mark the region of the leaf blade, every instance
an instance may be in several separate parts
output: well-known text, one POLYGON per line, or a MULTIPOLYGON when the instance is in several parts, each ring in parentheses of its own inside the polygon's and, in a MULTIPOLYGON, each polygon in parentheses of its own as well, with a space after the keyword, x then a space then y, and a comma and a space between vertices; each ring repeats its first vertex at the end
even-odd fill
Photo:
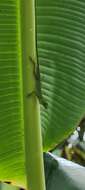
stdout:
POLYGON ((37 16, 38 28, 38 46, 39 58, 41 66, 41 76, 44 76, 42 80, 42 86, 44 95, 47 100, 49 106, 47 112, 42 108, 41 112, 42 122, 42 126, 43 140, 44 150, 48 150, 52 148, 57 144, 64 139, 75 129, 77 125, 84 115, 85 111, 85 103, 84 99, 85 89, 85 66, 84 68, 85 54, 84 48, 85 44, 85 39, 84 41, 85 31, 84 33, 85 28, 84 23, 85 15, 84 11, 85 5, 84 1, 80 3, 79 1, 69 1, 69 5, 66 0, 64 2, 60 1, 46 1, 38 1, 37 11, 38 17, 37 16))

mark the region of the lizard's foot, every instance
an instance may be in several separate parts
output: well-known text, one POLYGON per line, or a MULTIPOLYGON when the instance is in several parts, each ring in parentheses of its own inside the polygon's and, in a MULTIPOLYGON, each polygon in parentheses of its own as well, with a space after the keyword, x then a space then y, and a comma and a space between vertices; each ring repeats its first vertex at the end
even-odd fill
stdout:
POLYGON ((43 105, 46 110, 48 107, 48 103, 47 102, 43 102, 43 105))
POLYGON ((43 98, 40 100, 40 104, 43 105, 43 106, 46 110, 48 107, 48 103, 46 102, 45 101, 43 98))
POLYGON ((28 98, 32 96, 32 95, 36 95, 36 93, 37 92, 33 91, 29 93, 29 95, 28 93, 26 97, 28 98))

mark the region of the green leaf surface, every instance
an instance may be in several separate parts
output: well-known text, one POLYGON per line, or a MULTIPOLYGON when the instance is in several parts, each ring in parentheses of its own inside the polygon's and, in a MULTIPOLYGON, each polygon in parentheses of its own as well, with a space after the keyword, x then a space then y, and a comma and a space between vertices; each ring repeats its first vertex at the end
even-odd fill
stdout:
POLYGON ((57 157, 50 153, 46 154, 44 154, 45 166, 46 183, 46 189, 49 190, 59 190, 57 189, 62 190, 84 190, 85 188, 85 168, 77 164, 73 163, 70 161, 68 161, 62 158, 57 157))
POLYGON ((37 29, 38 33, 37 38, 38 36, 38 50, 41 72, 43 93, 45 98, 48 103, 48 109, 46 110, 42 108, 41 112, 42 122, 42 127, 43 139, 44 151, 52 148, 62 140, 66 138, 75 128, 85 113, 85 1, 75 0, 69 0, 69 3, 67 0, 61 1, 63 0, 37 0, 37 21, 38 25, 37 29))
POLYGON ((25 184, 24 165, 23 136, 24 132, 23 125, 22 102, 22 98, 21 67, 20 58, 21 54, 19 37, 19 15, 19 1, 11 0, 0 0, 0 180, 5 181, 3 180, 13 181, 17 181, 18 184, 25 184))
POLYGON ((1 182, 0 185, 0 190, 20 190, 20 188, 15 186, 4 183, 1 182))

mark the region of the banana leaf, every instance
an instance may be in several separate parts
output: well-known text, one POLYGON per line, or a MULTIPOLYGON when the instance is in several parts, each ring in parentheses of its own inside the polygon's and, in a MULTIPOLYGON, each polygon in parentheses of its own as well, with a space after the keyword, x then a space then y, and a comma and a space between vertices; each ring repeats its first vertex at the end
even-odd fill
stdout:
POLYGON ((84 190, 85 188, 85 168, 79 165, 65 159, 57 157, 50 153, 45 153, 44 156, 45 168, 46 184, 46 189, 49 190, 58 190, 56 189, 65 190, 84 190))
MULTIPOLYGON (((42 88, 42 92, 45 99, 48 104, 48 107, 46 111, 41 105, 41 122, 43 142, 43 147, 44 151, 48 151, 61 141, 67 137, 74 130, 81 119, 85 113, 85 49, 85 4, 84 0, 80 1, 73 0, 66 1, 68 0, 51 0, 47 1, 43 0, 38 0, 36 8, 37 18, 37 39, 38 51, 40 67, 42 88)), ((23 106, 23 81, 21 60, 22 56, 21 52, 20 29, 20 7, 19 1, 13 0, 0 0, 0 178, 2 181, 5 180, 13 181, 24 186, 25 186, 25 169, 24 146, 24 129, 23 106)))

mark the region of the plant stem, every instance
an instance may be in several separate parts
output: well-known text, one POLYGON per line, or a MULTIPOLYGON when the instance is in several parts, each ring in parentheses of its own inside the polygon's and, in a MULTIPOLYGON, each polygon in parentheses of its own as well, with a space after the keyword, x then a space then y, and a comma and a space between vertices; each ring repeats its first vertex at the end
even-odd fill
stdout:
POLYGON ((41 132, 40 113, 40 108, 39 103, 35 95, 33 95, 28 98, 27 99, 27 94, 28 94, 34 90, 35 86, 35 80, 33 74, 33 66, 30 62, 29 60, 29 56, 32 56, 34 60, 36 54, 35 27, 35 1, 33 0, 22 0, 21 5, 21 19, 22 39, 21 38, 22 45, 22 54, 23 74, 23 81, 24 106, 24 118, 25 146, 25 152, 26 168, 27 184, 29 189, 32 190, 45 190, 44 170, 43 163, 43 158, 42 143, 41 132))

